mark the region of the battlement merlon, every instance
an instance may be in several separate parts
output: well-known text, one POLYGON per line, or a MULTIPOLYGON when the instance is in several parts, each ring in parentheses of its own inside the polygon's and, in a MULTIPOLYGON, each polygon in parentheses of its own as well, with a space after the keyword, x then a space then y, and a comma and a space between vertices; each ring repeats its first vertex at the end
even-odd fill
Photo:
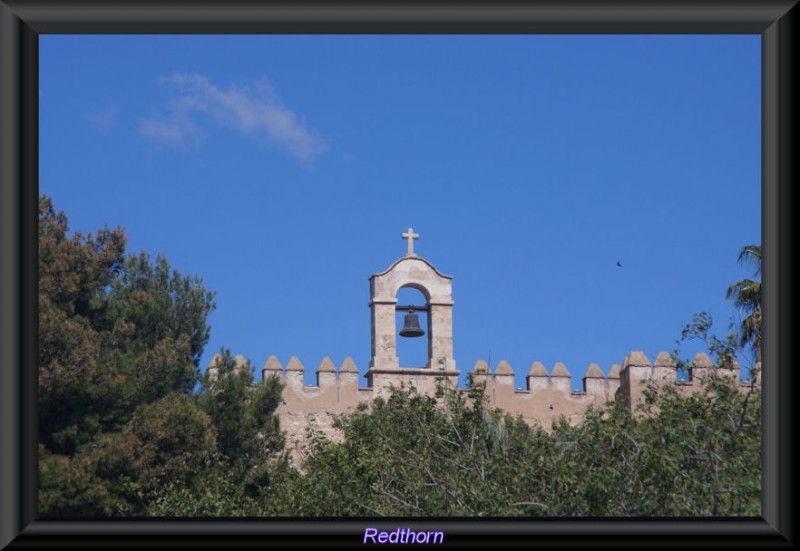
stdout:
MULTIPOLYGON (((215 381, 218 376, 219 368, 217 364, 222 358, 219 354, 215 354, 212 358, 207 368, 207 373, 211 381, 215 381)), ((234 372, 237 373, 248 369, 248 362, 240 353, 234 357, 234 372)))
MULTIPOLYGON (((493 372, 487 362, 478 360, 469 374, 472 381, 484 383, 494 405, 532 421, 545 421, 550 417, 562 413, 574 420, 579 420, 588 405, 600 406, 618 399, 632 410, 642 398, 645 386, 650 383, 677 382, 682 394, 697 391, 708 377, 715 375, 732 377, 738 381, 740 366, 735 362, 716 368, 706 354, 698 353, 689 364, 690 381, 677 381, 677 368, 671 355, 661 351, 652 364, 642 351, 633 351, 623 358, 622 364, 613 364, 606 378, 597 363, 590 364, 582 377, 583 391, 572 391, 570 372, 563 363, 557 362, 550 373, 540 361, 534 362, 526 376, 527 389, 515 390, 515 372, 507 360, 499 361, 493 372)), ((305 386, 305 368, 297 356, 291 356, 285 369, 273 354, 267 360, 262 369, 263 379, 276 375, 284 382, 283 405, 278 412, 302 415, 345 413, 351 411, 361 402, 389 394, 391 387, 406 383, 423 393, 432 392, 441 381, 457 389, 459 371, 439 371, 422 368, 371 369, 368 373, 368 387, 359 388, 359 371, 352 359, 347 356, 338 370, 330 357, 324 357, 316 370, 316 385, 305 386)), ((219 356, 215 355, 208 367, 211 378, 217 377, 219 356)), ((240 354, 235 359, 235 370, 244 369, 249 364, 240 354)), ((754 384, 760 384, 760 364, 756 364, 754 384)), ((748 387, 751 383, 739 382, 741 387, 748 387)))
MULTIPOLYGON (((540 361, 535 361, 526 376, 527 388, 526 392, 534 394, 548 390, 556 390, 572 395, 571 384, 571 376, 569 371, 563 363, 559 362, 555 365, 552 374, 549 374, 546 368, 540 361)), ((499 362, 492 377, 488 364, 483 360, 478 360, 469 374, 473 381, 490 383, 496 385, 513 385, 515 378, 515 373, 507 361, 503 360, 499 362)), ((583 383, 583 389, 582 393, 603 395, 607 394, 607 383, 606 378, 598 364, 592 362, 587 369, 582 379, 583 383)))

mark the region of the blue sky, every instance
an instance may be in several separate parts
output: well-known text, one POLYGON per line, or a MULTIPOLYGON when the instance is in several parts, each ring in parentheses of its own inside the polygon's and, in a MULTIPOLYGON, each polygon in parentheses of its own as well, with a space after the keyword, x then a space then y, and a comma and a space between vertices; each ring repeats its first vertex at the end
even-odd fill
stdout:
MULTIPOLYGON (((671 351, 683 325, 698 311, 709 311, 721 335, 737 312, 724 296, 729 283, 751 275, 735 261, 741 246, 760 242, 760 37, 756 35, 582 36, 73 36, 40 36, 40 191, 53 197, 56 208, 67 212, 73 230, 93 231, 104 225, 125 227, 131 252, 161 253, 183 274, 198 274, 218 296, 202 366, 223 346, 254 361, 257 376, 272 353, 285 365, 293 354, 304 364, 309 385, 322 358, 329 355, 337 366, 350 355, 363 375, 370 358, 369 275, 383 271, 407 250, 401 235, 410 225, 421 235, 414 250, 454 280, 454 356, 463 378, 478 359, 510 362, 520 388, 533 361, 542 361, 549 370, 560 360, 571 372, 575 389, 590 362, 606 371, 632 350, 643 350, 652 361, 660 350, 671 351)), ((402 342, 398 353, 403 367, 424 364, 424 339, 402 342)), ((412 290, 401 290, 401 303, 423 299, 412 290)), ((686 346, 687 356, 701 348, 686 346)))

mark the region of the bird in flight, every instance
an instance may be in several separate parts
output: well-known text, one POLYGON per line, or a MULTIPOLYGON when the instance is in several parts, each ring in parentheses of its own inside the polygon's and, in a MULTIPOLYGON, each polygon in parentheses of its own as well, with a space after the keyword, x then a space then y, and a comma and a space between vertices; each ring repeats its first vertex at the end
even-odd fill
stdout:
POLYGON ((618 267, 622 267, 621 261, 617 261, 617 265, 618 267))

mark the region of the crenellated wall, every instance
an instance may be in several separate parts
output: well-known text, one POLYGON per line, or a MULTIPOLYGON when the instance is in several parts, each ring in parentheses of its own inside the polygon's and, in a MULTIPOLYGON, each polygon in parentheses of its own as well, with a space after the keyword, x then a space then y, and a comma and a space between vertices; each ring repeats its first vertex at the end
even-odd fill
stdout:
MULTIPOLYGON (((513 415, 521 415, 527 422, 548 427, 554 419, 562 415, 572 424, 580 423, 589 405, 600 407, 616 399, 632 410, 643 398, 643 392, 648 381, 658 384, 668 381, 675 383, 682 393, 687 394, 700 389, 700 381, 715 373, 739 380, 739 365, 734 364, 732 369, 716 369, 708 355, 696 354, 690 365, 690 381, 677 381, 677 368, 668 353, 661 352, 652 364, 643 352, 635 351, 627 355, 620 364, 612 365, 607 378, 597 364, 590 364, 583 375, 581 391, 572 391, 571 373, 563 363, 557 362, 550 373, 541 362, 535 361, 526 375, 526 390, 515 390, 515 372, 506 361, 499 362, 492 373, 484 360, 477 361, 469 374, 473 381, 484 382, 489 403, 513 415)), ((287 433, 287 445, 297 459, 302 455, 308 436, 307 431, 321 432, 334 439, 340 437, 331 426, 336 415, 353 412, 360 402, 368 403, 375 397, 388 395, 391 386, 412 385, 424 394, 435 391, 437 379, 457 389, 458 372, 426 369, 384 369, 369 374, 367 388, 359 388, 359 371, 352 359, 347 357, 338 370, 330 358, 325 357, 316 369, 316 386, 305 386, 305 368, 296 356, 292 356, 284 369, 275 356, 270 356, 262 370, 264 380, 273 374, 280 377, 285 386, 278 410, 282 429, 287 433)), ((245 362, 237 356, 237 364, 245 362)), ((744 388, 750 383, 739 383, 744 388)))
POLYGON ((591 364, 583 375, 583 391, 572 391, 572 381, 570 372, 563 363, 556 363, 550 374, 541 362, 535 361, 526 375, 526 390, 516 390, 514 385, 515 379, 515 372, 507 362, 502 361, 496 366, 493 376, 489 373, 489 366, 481 359, 474 366, 469 375, 472 380, 485 383, 489 403, 514 415, 518 414, 531 424, 538 423, 548 427, 555 418, 563 415, 573 424, 581 420, 588 405, 601 406, 608 401, 613 401, 619 384, 618 370, 611 370, 612 376, 608 381, 597 364, 591 364))
POLYGON ((331 426, 335 415, 353 411, 359 403, 372 401, 373 388, 358 388, 359 372, 351 358, 347 357, 338 370, 329 358, 325 357, 316 370, 317 385, 313 386, 305 386, 305 368, 296 356, 292 356, 284 369, 275 356, 270 356, 262 370, 262 375, 265 380, 272 375, 278 375, 285 385, 277 412, 280 418, 282 430, 286 431, 287 446, 297 453, 303 449, 307 440, 307 429, 323 433, 333 438, 337 436, 331 426))
MULTIPOLYGON (((338 370, 329 357, 325 357, 316 369, 316 386, 305 386, 305 368, 296 356, 292 356, 284 368, 275 356, 270 356, 262 370, 263 379, 277 375, 285 385, 277 412, 289 446, 296 460, 301 457, 308 441, 308 431, 325 434, 335 440, 341 437, 332 426, 337 416, 355 411, 358 405, 389 394, 392 387, 413 386, 422 394, 433 394, 440 383, 458 390, 459 374, 453 354, 453 309, 452 276, 444 274, 414 252, 414 240, 420 238, 411 227, 401 237, 407 241, 408 252, 383 271, 370 276, 371 348, 370 363, 366 370, 367 388, 359 388, 359 370, 350 357, 346 358, 338 370), (404 287, 415 288, 425 296, 426 305, 413 305, 415 310, 428 313, 428 359, 425 368, 402 368, 397 354, 396 312, 410 309, 411 305, 398 306, 397 292, 404 287)), ((572 375, 563 363, 556 363, 550 372, 540 361, 534 362, 527 374, 525 391, 515 389, 515 370, 505 361, 499 361, 492 373, 486 361, 477 360, 469 374, 472 381, 484 382, 489 404, 513 415, 521 415, 527 422, 549 428, 553 420, 563 416, 573 425, 581 422, 589 405, 599 408, 615 400, 633 411, 641 401, 648 382, 659 384, 668 381, 675 383, 680 392, 687 394, 700 388, 700 381, 714 373, 739 379, 739 366, 716 370, 707 354, 697 354, 689 366, 690 381, 678 381, 676 368, 669 354, 661 352, 652 364, 643 352, 635 351, 627 355, 620 364, 611 365, 607 377, 596 363, 590 364, 582 376, 582 391, 572 391, 572 375)), ((212 378, 217 376, 216 355, 207 370, 212 378)), ((236 369, 245 369, 244 357, 236 356, 236 369)))

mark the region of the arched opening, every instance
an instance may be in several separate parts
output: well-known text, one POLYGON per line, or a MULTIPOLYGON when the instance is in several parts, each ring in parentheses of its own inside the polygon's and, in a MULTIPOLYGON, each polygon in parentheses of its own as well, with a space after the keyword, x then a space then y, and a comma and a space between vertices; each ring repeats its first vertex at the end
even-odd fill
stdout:
POLYGON ((398 309, 395 313, 397 344, 397 355, 400 367, 405 368, 423 368, 427 366, 429 355, 429 347, 430 333, 429 326, 430 312, 425 310, 429 304, 423 292, 410 286, 406 286, 399 289, 396 295, 397 307, 413 306, 421 308, 414 312, 418 318, 420 328, 425 332, 424 336, 412 338, 403 337, 398 334, 403 327, 407 311, 398 309))

